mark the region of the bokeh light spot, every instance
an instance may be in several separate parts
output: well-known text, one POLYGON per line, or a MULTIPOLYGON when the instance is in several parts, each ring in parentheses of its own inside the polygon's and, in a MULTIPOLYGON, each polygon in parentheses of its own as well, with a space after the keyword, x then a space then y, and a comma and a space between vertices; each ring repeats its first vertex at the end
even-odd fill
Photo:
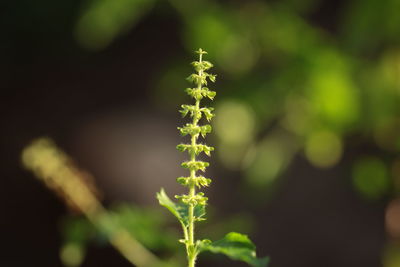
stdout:
POLYGON ((71 243, 63 246, 60 251, 60 258, 64 265, 68 267, 76 267, 81 265, 84 259, 84 253, 81 247, 78 245, 71 243))
POLYGON ((83 47, 89 50, 100 50, 106 47, 120 34, 130 29, 140 17, 144 15, 152 6, 154 1, 152 0, 92 0, 79 19, 75 28, 75 36, 78 43, 83 47))
POLYGON ((400 238, 400 198, 393 200, 389 203, 387 209, 386 207, 385 219, 385 223, 386 229, 389 235, 393 238, 400 238))
POLYGON ((377 144, 383 149, 390 151, 400 151, 400 118, 383 118, 376 126, 374 130, 374 138, 377 144))
POLYGON ((393 183, 394 187, 397 192, 400 192, 400 158, 396 158, 392 164, 391 170, 391 174, 393 178, 393 183))
POLYGON ((359 118, 360 110, 358 91, 351 78, 346 63, 339 54, 332 52, 324 52, 319 54, 320 58, 316 62, 315 70, 311 77, 310 86, 310 100, 312 103, 313 111, 328 127, 338 130, 345 130, 355 122, 359 118))
POLYGON ((213 122, 215 132, 219 139, 220 143, 218 151, 217 151, 222 163, 229 169, 240 169, 243 158, 250 143, 254 137, 255 129, 255 116, 253 110, 247 105, 243 103, 231 100, 220 103, 216 109, 216 116, 213 122))
POLYGON ((387 191, 389 189, 390 183, 388 171, 383 161, 377 158, 373 157, 367 157, 357 161, 353 167, 352 174, 353 183, 357 191, 362 195, 367 198, 372 199, 376 199, 383 196, 387 191))
POLYGON ((305 148, 305 152, 306 156, 311 163, 316 166, 324 168, 333 166, 340 160, 342 153, 342 144, 341 140, 335 133, 328 131, 318 131, 311 134, 306 142, 305 148))
POLYGON ((278 131, 268 136, 259 144, 249 151, 250 156, 246 157, 246 170, 245 170, 247 181, 251 186, 265 186, 271 184, 285 170, 297 148, 290 135, 282 131, 278 131))
POLYGON ((224 40, 222 49, 217 55, 217 60, 221 68, 228 73, 234 74, 236 75, 243 74, 251 70, 251 69, 255 64, 259 56, 259 52, 253 44, 246 38, 242 36, 231 35, 228 39, 224 40))
POLYGON ((185 31, 186 36, 185 37, 186 45, 189 51, 193 51, 193 47, 206 47, 207 51, 210 55, 212 57, 216 55, 221 52, 225 43, 230 36, 232 36, 232 30, 225 16, 227 14, 223 13, 215 12, 217 13, 203 13, 199 16, 193 18, 189 20, 189 26, 186 32, 185 31), (203 37, 207 36, 207 38, 203 37))
POLYGON ((384 255, 383 264, 384 267, 400 267, 400 248, 399 244, 391 243, 393 244, 390 244, 386 247, 384 255))
POLYGON ((226 143, 231 144, 242 144, 246 143, 253 138, 254 133, 255 129, 255 116, 253 111, 247 104, 231 100, 220 103, 216 109, 216 116, 214 121, 214 125, 216 133, 221 140, 226 143))
POLYGON ((285 101, 285 108, 286 114, 282 121, 282 125, 287 129, 300 135, 304 135, 310 127, 311 122, 310 121, 309 107, 310 103, 304 98, 300 96, 296 95, 289 95, 285 101))

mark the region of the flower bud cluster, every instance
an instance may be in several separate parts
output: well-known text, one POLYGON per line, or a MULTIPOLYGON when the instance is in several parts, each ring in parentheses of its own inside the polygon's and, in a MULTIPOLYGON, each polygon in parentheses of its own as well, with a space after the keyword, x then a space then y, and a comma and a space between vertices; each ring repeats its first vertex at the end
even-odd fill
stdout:
POLYGON ((191 136, 191 143, 187 144, 178 144, 177 149, 182 152, 187 151, 191 159, 184 162, 180 165, 190 171, 190 176, 176 178, 180 184, 189 188, 189 193, 181 195, 176 197, 186 204, 193 207, 197 205, 206 205, 208 198, 201 192, 195 193, 195 188, 207 187, 211 183, 211 179, 196 175, 197 171, 204 171, 209 166, 209 162, 199 161, 195 157, 204 152, 207 156, 211 156, 211 152, 215 148, 202 144, 198 144, 197 141, 200 135, 205 138, 207 134, 211 132, 212 128, 210 124, 198 125, 199 121, 204 117, 209 123, 214 116, 213 107, 200 107, 200 101, 204 98, 214 99, 217 93, 204 86, 209 82, 215 82, 217 76, 206 72, 213 66, 210 62, 202 60, 202 56, 208 53, 200 49, 195 52, 199 54, 199 61, 192 62, 192 65, 197 72, 189 76, 187 80, 195 85, 195 88, 186 88, 186 93, 195 100, 195 105, 182 105, 180 112, 183 117, 189 115, 193 122, 186 124, 178 129, 182 136, 191 136))

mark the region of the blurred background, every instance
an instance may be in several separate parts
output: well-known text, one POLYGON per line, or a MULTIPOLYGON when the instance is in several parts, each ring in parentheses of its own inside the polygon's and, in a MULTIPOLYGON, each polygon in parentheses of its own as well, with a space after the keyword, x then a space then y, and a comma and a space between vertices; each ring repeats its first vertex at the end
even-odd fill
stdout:
MULTIPOLYGON (((133 266, 106 242, 107 238, 95 232, 79 211, 64 206, 65 196, 58 197, 22 166, 21 153, 34 139, 44 136, 52 139, 79 167, 94 176, 91 180, 99 200, 126 224, 149 249, 162 258, 184 248, 178 244, 172 244, 180 234, 175 219, 156 202, 155 193, 163 186, 171 196, 185 190, 174 181, 186 172, 178 166, 187 156, 175 150, 175 145, 186 141, 175 128, 186 122, 178 113, 179 106, 191 101, 183 90, 190 85, 184 80, 192 71, 190 64, 197 56, 192 52, 200 47, 209 52, 206 59, 214 63, 217 82, 209 87, 218 92, 214 102, 202 101, 206 105, 215 107, 214 132, 206 139, 208 144, 216 147, 207 176, 213 178, 213 185, 205 191, 209 197, 208 220, 198 226, 200 236, 219 240, 226 231, 246 232, 257 245, 257 254, 271 257, 270 267, 400 267, 400 0, 356 0, 344 1, 322 0, 221 0, 217 1, 183 0, 17 0, 0 3, 0 71, 1 104, 0 267, 45 266, 133 266)), ((247 266, 218 256, 203 255, 198 266, 247 266)))

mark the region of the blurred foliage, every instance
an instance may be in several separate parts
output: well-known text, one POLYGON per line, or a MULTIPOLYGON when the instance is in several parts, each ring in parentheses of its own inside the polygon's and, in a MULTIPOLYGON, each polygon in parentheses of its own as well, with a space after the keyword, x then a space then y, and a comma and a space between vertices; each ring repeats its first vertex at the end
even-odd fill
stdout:
MULTIPOLYGON (((243 172, 248 185, 257 189, 271 187, 287 169, 296 155, 304 156, 310 164, 318 168, 330 168, 343 162, 344 154, 357 148, 368 148, 352 157, 348 176, 355 190, 362 198, 374 201, 398 195, 400 191, 400 75, 400 0, 389 0, 384 3, 374 0, 355 0, 336 3, 336 10, 327 10, 329 1, 316 0, 250 1, 200 1, 168 0, 170 6, 158 5, 162 1, 155 1, 157 7, 173 9, 182 24, 181 40, 188 53, 199 47, 206 48, 223 78, 217 85, 216 117, 213 125, 216 131, 218 158, 227 169, 243 172), (330 12, 328 19, 322 18, 330 12)), ((159 106, 173 111, 182 100, 176 92, 176 98, 168 97, 171 93, 186 86, 180 74, 188 70, 181 67, 186 63, 180 58, 174 58, 163 67, 154 83, 153 100, 159 106)), ((390 267, 395 263, 385 263, 390 267)))
MULTIPOLYGON (((262 1, 220 3, 213 1, 197 1, 189 6, 185 1, 171 0, 171 4, 181 16, 183 24, 182 40, 189 52, 194 47, 205 47, 216 60, 224 78, 217 90, 223 100, 217 100, 215 125, 221 162, 229 169, 243 171, 249 183, 255 186, 268 185, 285 171, 296 153, 303 154, 315 167, 328 168, 339 164, 349 144, 348 139, 358 136, 367 142, 373 142, 378 150, 388 155, 381 164, 375 164, 373 168, 378 176, 371 179, 371 172, 361 170, 358 162, 352 175, 356 190, 373 199, 390 193, 390 165, 394 163, 393 153, 400 152, 399 118, 400 114, 400 47, 396 44, 400 41, 398 17, 393 11, 400 3, 395 0, 388 1, 385 7, 378 1, 350 1, 340 5, 341 10, 333 29, 323 29, 310 18, 324 1, 283 1, 267 3, 262 1)), ((174 69, 179 72, 172 61, 168 74, 174 69)), ((174 85, 180 86, 179 81, 168 80, 174 85)))
POLYGON ((371 157, 359 159, 355 164, 353 168, 353 182, 357 190, 364 196, 371 199, 375 199, 380 197, 385 194, 388 190, 390 186, 390 182, 388 172, 385 163, 377 158, 371 157))
POLYGON ((386 248, 383 262, 385 267, 396 267, 400 266, 400 243, 398 242, 396 243, 390 243, 386 248))
MULTIPOLYGON (((138 207, 132 204, 118 204, 106 209, 101 203, 98 190, 91 175, 83 170, 79 169, 72 159, 60 149, 48 138, 40 138, 35 140, 23 150, 21 157, 24 167, 34 173, 36 177, 63 200, 67 206, 75 215, 66 217, 62 222, 61 227, 63 238, 63 243, 60 250, 60 259, 66 267, 78 267, 84 263, 87 249, 92 243, 101 246, 112 245, 123 256, 135 266, 160 266, 167 267, 180 266, 184 262, 185 256, 179 248, 180 244, 176 242, 179 238, 177 229, 169 226, 169 217, 165 217, 159 209, 148 207, 138 207)), ((225 231, 225 227, 229 226, 238 231, 252 232, 252 218, 248 216, 238 215, 231 217, 226 217, 218 224, 209 224, 208 231, 212 237, 225 231)), ((246 261, 253 261, 258 264, 258 260, 253 254, 249 256, 247 249, 243 257, 238 251, 229 249, 223 253, 231 257, 246 261)), ((164 200, 167 205, 171 205, 175 215, 187 219, 187 210, 178 207, 164 194, 164 200)), ((203 207, 195 210, 199 217, 204 216, 205 212, 203 207)), ((247 245, 242 243, 239 247, 247 245)), ((261 260, 259 264, 265 262, 261 260)))
POLYGON ((149 245, 153 249, 164 248, 171 240, 173 235, 160 229, 163 221, 161 215, 150 211, 135 209, 123 206, 111 211, 105 209, 100 200, 97 188, 91 175, 77 167, 73 160, 60 149, 56 145, 51 139, 44 137, 35 140, 22 151, 21 159, 24 167, 28 170, 32 171, 34 175, 63 200, 69 209, 85 216, 78 220, 74 220, 64 223, 64 237, 66 241, 60 252, 60 257, 66 266, 78 266, 83 262, 85 254, 85 247, 91 237, 99 233, 103 236, 103 240, 111 245, 127 260, 133 265, 138 266, 164 267, 175 266, 175 260, 172 256, 167 262, 162 261, 142 243, 149 245), (140 243, 139 238, 146 241, 140 243), (134 233, 139 234, 137 238, 134 233))
POLYGON ((177 262, 182 262, 183 255, 176 254, 179 244, 177 244, 178 234, 173 228, 167 228, 166 217, 162 215, 158 209, 136 207, 133 205, 121 204, 115 205, 109 209, 107 215, 107 220, 114 222, 108 226, 110 227, 102 228, 97 227, 86 218, 82 216, 68 216, 62 222, 61 227, 63 234, 63 244, 60 251, 60 256, 65 266, 79 266, 83 263, 88 246, 92 244, 99 246, 106 246, 110 241, 110 233, 116 232, 119 229, 125 229, 142 244, 153 251, 164 254, 164 258, 168 256, 171 266, 176 266, 177 262))
MULTIPOLYGON (((168 259, 168 266, 181 266, 185 261, 185 256, 181 248, 182 245, 176 242, 179 238, 179 232, 177 228, 172 226, 171 218, 167 216, 159 209, 148 207, 138 207, 132 204, 116 204, 107 210, 107 220, 114 222, 105 228, 99 228, 83 216, 75 215, 69 215, 62 220, 60 225, 63 239, 63 243, 60 249, 60 257, 64 265, 68 267, 76 267, 81 266, 84 262, 87 249, 92 246, 107 246, 110 242, 110 234, 120 229, 125 229, 142 244, 153 251, 162 256, 163 259, 168 259)), ((199 229, 200 235, 211 234, 212 238, 223 235, 228 227, 237 231, 242 231, 247 233, 251 233, 253 228, 252 217, 245 214, 238 214, 231 217, 227 217, 217 223, 215 222, 208 223, 205 229, 199 229)))
MULTIPOLYGON (((223 78, 217 84, 216 118, 214 124, 217 139, 218 157, 227 169, 243 172, 249 185, 255 187, 269 187, 284 173, 296 155, 303 155, 314 167, 329 168, 341 163, 346 152, 356 146, 369 146, 348 165, 353 165, 347 173, 356 192, 366 199, 379 200, 386 196, 398 195, 400 191, 400 33, 400 0, 362 0, 340 1, 336 4, 338 10, 332 10, 327 23, 323 17, 328 15, 326 10, 318 11, 329 1, 315 0, 248 1, 174 0, 165 1, 149 0, 86 0, 81 6, 81 13, 77 17, 73 31, 78 45, 91 51, 105 49, 152 12, 168 9, 175 20, 179 18, 181 43, 188 53, 202 46, 216 62, 217 71, 223 78)), ((182 101, 181 96, 186 84, 182 77, 183 72, 189 73, 189 66, 185 70, 186 59, 172 57, 153 78, 153 102, 160 107, 173 111, 182 101)), ((43 10, 31 8, 31 18, 38 20, 43 10)), ((21 13, 19 19, 26 28, 30 23, 25 13, 21 13)), ((55 34, 58 30, 54 23, 43 35, 55 34)), ((61 24, 63 16, 54 18, 53 14, 41 23, 57 20, 61 24)), ((385 263, 385 266, 397 266, 396 263, 385 263)), ((72 8, 69 3, 65 2, 65 8, 72 8)), ((73 248, 64 253, 75 253, 73 248)), ((32 6, 32 2, 23 1, 32 6)))
POLYGON ((89 1, 85 1, 84 8, 76 26, 75 35, 78 42, 84 47, 91 50, 100 50, 106 47, 119 35, 127 32, 143 15, 147 13, 153 4, 153 0, 93 0, 89 1))

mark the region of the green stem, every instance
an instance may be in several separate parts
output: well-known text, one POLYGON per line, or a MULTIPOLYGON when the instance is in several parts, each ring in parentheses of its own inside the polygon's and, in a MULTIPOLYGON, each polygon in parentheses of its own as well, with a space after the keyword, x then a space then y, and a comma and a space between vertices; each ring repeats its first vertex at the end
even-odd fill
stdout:
MULTIPOLYGON (((197 256, 197 253, 195 245, 194 230, 194 205, 190 203, 189 207, 188 222, 189 222, 188 229, 188 240, 187 247, 188 267, 194 267, 197 256)), ((194 197, 196 193, 195 186, 196 173, 195 169, 190 171, 191 182, 189 188, 189 196, 194 197)), ((195 104, 196 108, 193 118, 193 125, 196 126, 199 120, 198 114, 200 107, 200 101, 197 99, 195 104)), ((192 147, 195 147, 197 143, 198 134, 191 136, 191 143, 192 147)), ((193 163, 196 159, 196 155, 193 151, 190 156, 193 163)), ((201 69, 198 73, 200 77, 204 74, 201 69)), ((197 89, 201 89, 202 85, 200 81, 197 89)), ((200 53, 199 62, 202 62, 202 55, 200 53)))
POLYGON ((193 255, 193 257, 189 257, 188 259, 189 263, 188 261, 188 267, 195 267, 196 255, 193 255))
MULTIPOLYGON (((189 222, 188 229, 188 242, 187 246, 188 266, 190 267, 194 267, 195 265, 196 256, 197 254, 195 250, 194 233, 194 205, 190 203, 189 207, 188 222, 189 222)), ((196 192, 195 191, 195 187, 194 180, 196 176, 196 174, 195 170, 191 170, 190 172, 191 182, 189 189, 189 195, 190 197, 194 197, 196 192)), ((191 141, 192 145, 195 146, 197 137, 196 135, 193 135, 191 141)), ((195 153, 191 153, 191 161, 195 161, 196 160, 195 155, 195 153)), ((197 122, 194 118, 193 124, 197 124, 197 122)))

